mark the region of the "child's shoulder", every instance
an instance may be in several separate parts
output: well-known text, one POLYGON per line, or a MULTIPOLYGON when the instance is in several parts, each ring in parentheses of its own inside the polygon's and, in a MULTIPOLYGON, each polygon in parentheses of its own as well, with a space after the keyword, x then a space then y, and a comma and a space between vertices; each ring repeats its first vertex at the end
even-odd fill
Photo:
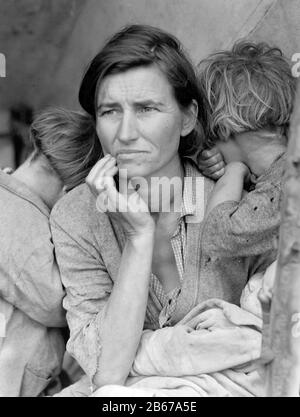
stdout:
POLYGON ((254 184, 256 189, 260 187, 265 186, 273 187, 281 189, 282 184, 286 166, 286 161, 287 157, 286 152, 282 154, 281 154, 271 165, 269 169, 264 172, 260 177, 258 177, 254 184))

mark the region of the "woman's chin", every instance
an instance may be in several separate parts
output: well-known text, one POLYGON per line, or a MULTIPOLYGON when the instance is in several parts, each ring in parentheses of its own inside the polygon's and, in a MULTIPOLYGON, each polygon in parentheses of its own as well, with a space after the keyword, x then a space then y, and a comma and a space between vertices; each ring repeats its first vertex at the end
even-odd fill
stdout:
POLYGON ((146 168, 145 170, 145 166, 135 164, 131 163, 118 163, 119 173, 119 177, 130 179, 134 177, 145 177, 149 175, 150 174, 146 168))

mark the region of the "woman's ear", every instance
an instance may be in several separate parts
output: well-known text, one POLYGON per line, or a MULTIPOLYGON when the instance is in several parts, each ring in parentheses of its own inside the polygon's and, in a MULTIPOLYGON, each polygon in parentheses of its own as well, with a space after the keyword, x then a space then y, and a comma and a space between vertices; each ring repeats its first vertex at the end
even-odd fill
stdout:
POLYGON ((186 136, 193 131, 197 122, 198 110, 198 105, 194 98, 188 108, 183 110, 183 121, 182 125, 181 134, 182 137, 186 136))

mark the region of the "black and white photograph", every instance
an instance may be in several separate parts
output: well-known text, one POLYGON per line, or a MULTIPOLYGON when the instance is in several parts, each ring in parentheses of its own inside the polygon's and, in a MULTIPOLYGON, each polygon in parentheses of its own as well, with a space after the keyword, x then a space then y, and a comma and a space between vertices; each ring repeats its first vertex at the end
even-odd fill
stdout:
POLYGON ((144 415, 158 413, 197 415, 202 409, 201 397, 300 397, 300 0, 0 0, 0 397, 92 398, 98 414, 144 415))

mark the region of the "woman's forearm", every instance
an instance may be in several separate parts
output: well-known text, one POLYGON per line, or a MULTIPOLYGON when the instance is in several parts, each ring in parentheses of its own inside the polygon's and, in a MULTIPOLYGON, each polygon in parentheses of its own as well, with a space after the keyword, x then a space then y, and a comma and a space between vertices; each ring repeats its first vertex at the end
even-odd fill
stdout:
POLYGON ((152 259, 154 236, 152 231, 141 236, 134 237, 127 241, 124 248, 119 269, 118 277, 114 285, 107 305, 105 309, 105 314, 103 318, 100 338, 102 347, 99 365, 99 371, 95 376, 93 382, 98 387, 109 384, 123 384, 129 373, 136 353, 143 329, 148 296, 152 259))

